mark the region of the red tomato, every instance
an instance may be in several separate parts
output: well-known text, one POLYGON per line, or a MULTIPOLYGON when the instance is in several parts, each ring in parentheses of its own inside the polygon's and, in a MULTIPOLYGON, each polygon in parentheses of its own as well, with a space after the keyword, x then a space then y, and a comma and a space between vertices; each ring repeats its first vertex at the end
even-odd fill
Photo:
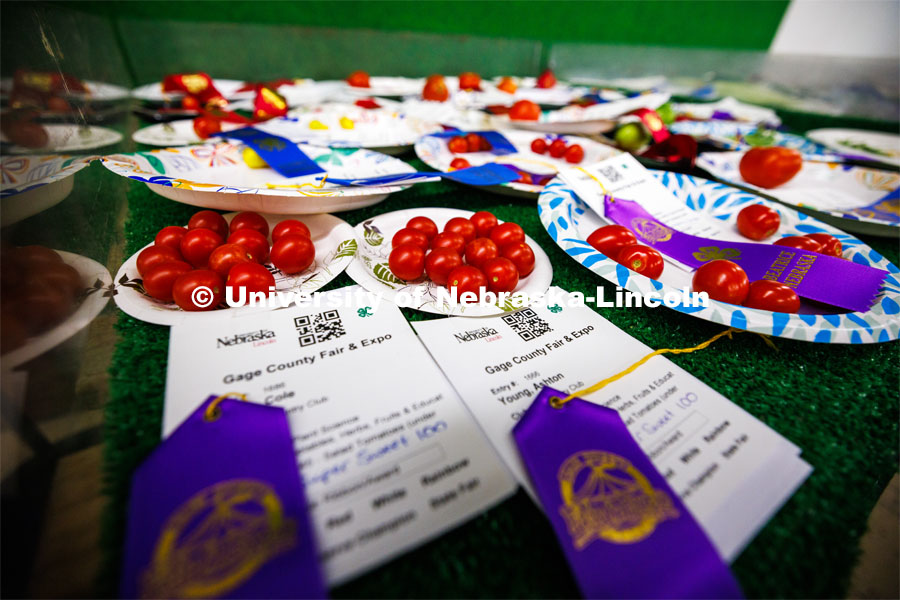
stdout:
POLYGON ((785 313, 796 313, 800 307, 800 300, 798 295, 791 287, 775 281, 767 280, 758 280, 749 284, 749 292, 743 303, 746 307, 785 313))
POLYGON ((806 236, 788 236, 775 241, 774 245, 784 246, 806 251, 810 251, 819 253, 822 252, 822 245, 816 240, 806 236))
POLYGON ((533 185, 533 181, 532 176, 528 173, 523 172, 519 170, 520 178, 514 181, 515 182, 529 185, 533 185))
POLYGON ((748 183, 769 189, 777 187, 791 180, 801 170, 803 160, 800 152, 793 149, 781 147, 754 147, 747 151, 741 159, 739 167, 742 178, 748 183))
POLYGON ((597 229, 589 235, 586 241, 597 251, 614 260, 616 259, 619 252, 624 248, 638 243, 635 235, 628 229, 620 225, 608 225, 597 229))
POLYGON ((476 133, 467 133, 465 137, 467 144, 468 152, 477 152, 481 150, 483 142, 486 141, 483 137, 476 133))
POLYGON ((180 247, 181 254, 185 260, 196 268, 207 268, 209 257, 214 250, 225 242, 222 237, 211 230, 203 228, 189 230, 182 239, 180 247))
POLYGON ((394 248, 390 253, 388 264, 391 271, 398 278, 405 281, 410 281, 420 278, 423 274, 425 266, 425 250, 419 246, 414 244, 404 244, 394 248))
POLYGON ((85 286, 82 281, 79 272, 72 266, 62 262, 57 263, 50 263, 43 265, 31 271, 26 280, 26 285, 34 280, 40 281, 58 289, 66 294, 69 299, 73 300, 84 290, 85 286))
POLYGON ((204 311, 216 309, 224 300, 224 278, 212 270, 196 270, 181 275, 173 282, 172 293, 174 301, 183 311, 204 311), (197 288, 206 288, 201 291, 197 288))
POLYGON ((486 238, 478 238, 468 243, 465 248, 465 259, 468 264, 476 267, 481 268, 485 262, 499 256, 499 249, 495 243, 490 239, 486 238))
POLYGON ((187 228, 189 230, 201 228, 210 229, 224 239, 229 235, 229 227, 223 216, 213 210, 204 210, 196 213, 190 218, 187 228))
POLYGON ((252 262, 235 265, 231 270, 227 278, 226 286, 234 288, 233 298, 238 299, 240 289, 245 289, 247 299, 254 292, 262 293, 268 295, 270 288, 274 288, 275 284, 274 276, 265 266, 252 262))
POLYGON ((73 307, 72 299, 62 290, 46 281, 32 280, 24 285, 18 292, 17 296, 12 302, 13 312, 23 323, 28 333, 33 334, 46 330, 60 322, 64 317, 70 313, 73 307))
POLYGON ((535 264, 535 255, 530 246, 526 242, 509 244, 501 248, 501 256, 510 260, 516 267, 520 278, 527 277, 534 270, 535 264))
POLYGON ((531 143, 531 148, 532 152, 539 154, 543 154, 548 150, 548 146, 546 142, 543 138, 535 138, 531 143))
POLYGON ((517 86, 513 78, 509 77, 503 77, 497 86, 498 89, 509 94, 514 94, 517 90, 517 86))
POLYGON ((525 243, 525 235, 523 230, 518 224, 511 222, 507 222, 498 225, 493 228, 490 233, 490 239, 501 249, 510 244, 525 243))
POLYGON ((534 121, 540 118, 541 111, 538 105, 528 100, 520 100, 513 104, 509 111, 509 118, 512 120, 530 120, 534 121))
POLYGON ((489 141, 483 136, 479 136, 480 140, 480 145, 479 150, 482 151, 489 151, 493 148, 489 141))
POLYGON ((180 251, 168 246, 163 246, 153 245, 142 250, 138 255, 136 263, 138 273, 143 277, 154 267, 167 262, 173 262, 183 261, 184 259, 180 251))
POLYGON ((182 261, 173 261, 158 265, 149 270, 147 274, 143 276, 143 287, 146 293, 152 297, 162 301, 171 302, 173 299, 172 292, 174 281, 180 276, 193 270, 190 265, 182 261))
POLYGON ((557 82, 557 80, 554 74, 551 69, 547 69, 537 78, 536 87, 543 89, 551 88, 555 86, 557 82))
POLYGON ((155 237, 154 241, 155 245, 172 247, 180 252, 180 246, 181 240, 187 231, 187 228, 176 226, 167 226, 160 230, 155 237))
POLYGON ((475 239, 476 235, 475 226, 469 219, 462 217, 456 217, 450 219, 445 225, 443 231, 445 233, 456 233, 462 236, 466 243, 470 242, 475 239))
POLYGON ((277 242, 282 236, 296 234, 311 238, 311 234, 309 228, 301 221, 294 219, 287 219, 279 222, 272 230, 272 238, 273 242, 277 242))
POLYGON ((233 266, 248 262, 254 262, 253 258, 244 246, 233 243, 226 243, 215 249, 210 255, 208 263, 210 269, 222 277, 227 278, 228 274, 233 266))
POLYGON ((449 98, 449 92, 442 75, 433 75, 428 77, 424 86, 422 95, 424 100, 443 102, 449 98))
POLYGON ((431 246, 432 250, 443 248, 449 248, 461 256, 464 252, 466 241, 464 237, 457 233, 446 232, 440 233, 432 240, 431 246))
POLYGON ((269 235, 269 228, 268 223, 265 218, 255 212, 241 212, 234 216, 231 221, 229 227, 230 232, 233 233, 241 229, 247 228, 252 229, 257 231, 265 237, 269 235))
POLYGON ((477 73, 471 72, 466 72, 459 75, 459 89, 463 90, 474 91, 480 90, 481 77, 477 73))
POLYGON ((367 88, 370 87, 370 82, 368 73, 364 71, 359 70, 353 72, 348 76, 346 81, 350 86, 355 87, 367 88))
POLYGON ((577 144, 573 144, 565 150, 564 157, 567 162, 575 164, 576 163, 580 163, 584 158, 585 153, 581 145, 577 144))
POLYGON ((198 117, 193 120, 193 129, 197 136, 202 140, 208 139, 209 137, 222 131, 221 120, 216 118, 203 116, 202 117, 198 117))
POLYGON ((406 226, 408 228, 420 231, 425 234, 430 244, 439 231, 434 221, 427 217, 421 216, 417 216, 409 220, 406 226))
POLYGON ((451 171, 468 168, 472 166, 466 159, 461 157, 457 157, 451 161, 450 166, 451 171))
POLYGON ((663 273, 664 263, 662 256, 658 251, 651 247, 639 244, 635 244, 624 248, 618 253, 616 260, 624 266, 634 271, 652 279, 657 279, 663 273))
POLYGON ((430 252, 425 259, 425 270, 428 277, 437 285, 446 285, 449 274, 455 268, 463 265, 463 260, 461 256, 451 248, 438 248, 430 252))
POLYGON ((254 261, 258 263, 263 263, 269 258, 269 245, 265 236, 256 230, 248 228, 244 228, 234 232, 227 238, 227 243, 232 244, 237 244, 244 247, 251 256, 254 261))
POLYGON ((405 244, 412 244, 420 247, 424 250, 428 250, 430 242, 427 235, 420 230, 407 227, 400 230, 392 237, 392 248, 405 244))
POLYGON ((448 141, 448 149, 453 153, 464 153, 469 151, 468 143, 465 136, 455 136, 448 141))
POLYGON ((739 212, 736 223, 738 231, 745 237, 758 241, 767 238, 776 233, 780 225, 780 216, 777 211, 762 204, 754 204, 745 207, 739 212))
POLYGON ((696 292, 706 292, 711 299, 738 305, 742 304, 749 292, 749 280, 743 269, 734 262, 726 260, 714 260, 700 266, 694 273, 692 281, 692 289, 696 292))
POLYGON ((488 282, 488 289, 493 292, 497 293, 502 292, 511 292, 515 290, 519 280, 519 273, 514 263, 507 258, 497 257, 484 262, 481 268, 488 282))
POLYGON ((498 223, 498 219, 492 213, 485 211, 480 211, 473 214, 469 219, 475 227, 477 238, 489 237, 491 231, 498 223))
POLYGON ((315 246, 309 237, 297 234, 283 236, 272 246, 270 255, 272 264, 286 274, 295 274, 304 271, 315 261, 315 246))
POLYGON ((480 290, 488 287, 488 282, 486 277, 482 271, 475 267, 470 265, 462 265, 449 272, 447 283, 447 288, 451 294, 456 293, 458 301, 462 302, 462 295, 467 292, 473 293, 480 298, 480 290))
POLYGON ((567 148, 566 141, 560 138, 556 138, 549 146, 549 155, 555 158, 560 158, 565 155, 567 148))
POLYGON ((835 237, 825 233, 811 233, 804 236, 818 242, 823 247, 819 251, 820 253, 841 258, 842 256, 842 242, 835 237))
POLYGON ((195 96, 187 95, 181 101, 181 108, 185 110, 192 110, 196 111, 200 109, 200 102, 195 96))

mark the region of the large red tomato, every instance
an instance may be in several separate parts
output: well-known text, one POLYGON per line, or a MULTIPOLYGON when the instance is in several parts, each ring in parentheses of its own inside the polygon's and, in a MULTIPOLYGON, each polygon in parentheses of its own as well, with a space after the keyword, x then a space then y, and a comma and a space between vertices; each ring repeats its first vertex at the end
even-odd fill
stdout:
POLYGON ((222 129, 221 120, 214 117, 202 116, 194 119, 193 122, 193 129, 195 133, 201 140, 205 140, 215 134, 221 133, 222 129))
POLYGON ((798 295, 791 287, 775 281, 765 280, 753 281, 749 286, 749 292, 742 305, 753 308, 785 313, 796 313, 800 307, 800 300, 798 295))
POLYGON ((270 255, 272 264, 286 274, 295 274, 304 271, 315 261, 315 246, 309 237, 296 234, 283 236, 272 246, 270 255))
POLYGON ((202 311, 213 310, 223 302, 224 296, 224 280, 220 275, 211 270, 196 270, 181 275, 174 281, 172 289, 173 299, 180 308, 186 311, 202 311))
POLYGON ((803 161, 801 153, 793 149, 781 147, 754 147, 747 151, 741 159, 739 166, 741 177, 748 183, 769 189, 777 187, 788 182, 801 170, 803 161))
POLYGON ((369 74, 365 71, 359 70, 351 73, 347 78, 347 84, 353 87, 370 88, 370 83, 369 74))
POLYGON ((692 281, 692 289, 696 292, 706 292, 711 299, 738 305, 743 303, 749 292, 749 280, 743 269, 734 262, 726 260, 715 260, 702 265, 695 271, 692 281))

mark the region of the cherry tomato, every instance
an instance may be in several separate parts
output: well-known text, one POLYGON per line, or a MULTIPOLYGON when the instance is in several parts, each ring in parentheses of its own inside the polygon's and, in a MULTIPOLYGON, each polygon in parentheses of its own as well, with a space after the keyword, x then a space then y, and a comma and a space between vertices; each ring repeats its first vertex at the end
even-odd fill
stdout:
POLYGON ((181 261, 172 261, 157 265, 148 271, 143 277, 143 288, 147 294, 156 299, 170 303, 173 299, 172 292, 174 281, 180 276, 193 270, 193 269, 188 263, 181 261))
POLYGON ((584 151, 581 145, 577 144, 573 144, 565 150, 564 157, 567 162, 575 164, 581 162, 584 158, 584 151))
POLYGON ((359 70, 353 72, 348 76, 346 81, 350 86, 354 87, 369 88, 370 86, 369 73, 359 70))
POLYGON ((181 108, 185 110, 191 110, 196 111, 200 109, 200 102, 196 97, 191 95, 186 95, 181 101, 181 108))
POLYGON ((469 151, 469 148, 467 140, 465 136, 457 136, 452 138, 448 142, 448 149, 453 153, 464 153, 469 151))
POLYGON ((224 278, 212 270, 196 270, 181 275, 173 282, 172 293, 174 301, 183 311, 204 311, 216 309, 224 300, 224 278), (201 287, 207 290, 194 291, 201 287))
POLYGON ((160 230, 155 237, 154 241, 155 245, 172 247, 180 252, 180 246, 181 240, 187 231, 187 228, 176 226, 167 226, 160 230))
POLYGON ((463 90, 474 91, 480 90, 481 77, 476 73, 470 72, 466 72, 459 75, 459 89, 463 90))
POLYGON ((447 285, 448 291, 452 294, 455 292, 458 301, 462 302, 462 295, 467 292, 474 293, 478 298, 482 289, 488 287, 488 281, 482 270, 470 265, 462 265, 452 270, 448 275, 447 285))
POLYGON ((269 228, 267 220, 256 212, 241 212, 234 216, 230 223, 229 228, 230 232, 233 233, 241 229, 247 228, 252 229, 257 231, 265 237, 269 235, 269 228))
POLYGON ((394 248, 390 253, 388 262, 391 272, 400 279, 406 281, 410 281, 420 278, 423 274, 425 266, 425 250, 419 246, 414 244, 404 244, 394 248))
POLYGON ((202 140, 208 139, 209 137, 222 131, 221 120, 214 117, 201 116, 203 117, 198 117, 193 120, 193 129, 197 136, 202 140))
POLYGON ((497 293, 502 292, 511 292, 515 290, 519 280, 519 273, 514 263, 506 258, 498 257, 485 261, 481 268, 488 282, 488 289, 493 292, 497 293))
POLYGON ((533 185, 533 180, 530 174, 525 172, 519 171, 520 176, 519 179, 515 180, 516 183, 520 183, 528 185, 533 185))
POLYGON ((196 268, 207 268, 209 257, 214 250, 225 242, 222 237, 211 230, 203 228, 189 230, 182 239, 180 247, 181 254, 185 260, 196 268))
POLYGON ((617 255, 616 261, 629 269, 653 279, 657 279, 663 273, 664 263, 662 255, 655 249, 651 247, 639 244, 635 244, 623 248, 617 255))
POLYGON ((227 278, 228 274, 234 265, 249 262, 255 262, 250 254, 243 245, 232 243, 225 243, 214 250, 210 255, 208 263, 210 269, 222 277, 227 278))
POLYGON ((482 151, 489 151, 493 148, 489 141, 483 136, 479 136, 480 141, 480 145, 479 150, 482 151))
POLYGON ((463 217, 456 217, 450 219, 445 225, 443 231, 445 233, 456 233, 462 236, 467 244, 476 238, 476 232, 474 224, 468 219, 463 217))
POLYGON ((432 240, 431 246, 432 250, 443 248, 449 248, 461 256, 464 252, 466 241, 464 237, 457 233, 446 232, 440 233, 432 240))
POLYGON ((509 111, 509 118, 512 120, 538 120, 540 117, 541 111, 539 106, 535 103, 528 100, 520 100, 513 104, 509 111))
POLYGON ((498 89, 509 94, 514 94, 517 90, 517 86, 515 82, 512 77, 503 77, 497 86, 498 89))
POLYGON ((477 238, 489 237, 491 231, 498 223, 498 219, 492 213, 485 211, 478 211, 472 215, 469 219, 475 227, 477 238))
POLYGON ((535 138, 531 143, 531 148, 532 152, 539 154, 543 154, 547 152, 548 146, 546 142, 543 138, 535 138))
POLYGON ((528 277, 535 267, 535 255, 530 246, 526 243, 517 243, 509 244, 501 248, 501 256, 510 260, 516 267, 520 278, 528 277))
POLYGON ((822 245, 816 240, 806 236, 788 236, 775 241, 774 245, 784 246, 806 251, 818 252, 822 252, 822 245))
POLYGON ((567 146, 566 141, 560 138, 556 138, 549 146, 549 155, 555 158, 560 158, 564 156, 566 152, 567 146))
POLYGON ((227 243, 232 244, 237 244, 244 247, 251 256, 254 261, 258 263, 263 263, 269 258, 269 245, 265 236, 256 230, 248 228, 244 228, 234 232, 227 238, 227 243))
POLYGON ((273 242, 277 242, 282 236, 296 234, 311 238, 311 234, 309 228, 301 221, 294 219, 287 219, 279 222, 272 230, 272 238, 273 242))
POLYGON ((800 307, 800 300, 798 295, 791 287, 775 281, 767 280, 758 280, 749 284, 749 292, 743 303, 746 307, 785 313, 796 313, 800 307))
POLYGON ((272 264, 286 274, 295 274, 304 271, 315 261, 315 246, 309 237, 296 234, 282 236, 272 247, 270 255, 272 264))
POLYGON ((820 253, 841 258, 842 256, 842 242, 835 237, 825 233, 811 233, 804 236, 817 242, 823 247, 819 251, 820 253))
POLYGON ((72 301, 84 290, 85 286, 78 271, 70 265, 63 262, 58 263, 49 263, 31 271, 26 279, 26 284, 34 280, 38 280, 48 284, 59 289, 65 293, 72 301))
POLYGON ((511 222, 507 222, 498 225, 493 228, 490 233, 490 239, 501 249, 510 244, 525 243, 525 235, 523 230, 518 224, 511 222))
POLYGON ((16 248, 12 250, 12 259, 27 269, 34 268, 41 265, 53 263, 61 263, 62 259, 60 255, 52 249, 37 245, 31 245, 16 248))
POLYGON ((196 213, 189 219, 187 230, 202 228, 210 229, 224 239, 229 235, 229 226, 224 217, 215 211, 209 210, 204 210, 196 213))
POLYGON ((438 248, 430 252, 425 259, 425 270, 428 277, 437 285, 446 285, 450 271, 463 264, 463 260, 461 256, 451 248, 438 248))
POLYGON ((801 153, 793 149, 781 147, 754 147, 747 151, 741 159, 739 166, 741 177, 748 183, 769 189, 777 187, 788 182, 801 170, 803 161, 801 153))
POLYGON ((465 248, 465 259, 468 264, 476 267, 481 268, 485 262, 499 256, 499 249, 495 243, 489 238, 478 238, 468 243, 465 248))
POLYGON ((554 74, 551 69, 547 69, 541 73, 536 82, 536 88, 547 89, 556 86, 557 80, 554 74))
POLYGON ((167 262, 179 261, 183 261, 184 259, 180 251, 168 246, 153 245, 142 250, 138 255, 136 263, 138 273, 143 277, 154 267, 167 262))
POLYGON ((274 288, 275 284, 274 276, 265 266, 252 262, 235 265, 229 272, 226 283, 226 287, 234 288, 232 297, 236 299, 240 297, 240 289, 246 289, 246 298, 249 299, 251 294, 255 292, 264 294, 268 296, 270 288, 274 288))
POLYGON ((443 102, 449 98, 449 91, 445 83, 443 76, 439 75, 433 75, 428 77, 424 86, 422 95, 424 100, 443 102))
POLYGON ((749 280, 743 269, 734 262, 726 260, 714 260, 700 266, 694 273, 692 281, 692 289, 696 292, 706 292, 711 299, 738 305, 742 304, 749 292, 749 280))
POLYGON ((471 167, 471 165, 466 159, 461 157, 457 157, 451 161, 450 166, 451 171, 463 169, 471 167))
POLYGON ((762 204, 754 204, 745 207, 739 212, 736 223, 738 231, 745 237, 754 240, 762 240, 776 233, 780 225, 780 216, 778 212, 762 204))
POLYGON ((481 150, 484 142, 486 142, 482 136, 476 133, 468 133, 465 137, 467 144, 468 152, 477 152, 481 150))
POLYGON ((428 250, 430 243, 428 237, 425 233, 417 229, 407 227, 399 230, 392 238, 392 248, 405 244, 412 244, 420 247, 424 250, 428 250))
POLYGON ((430 244, 439 231, 434 221, 427 217, 421 216, 417 216, 409 220, 406 226, 408 228, 418 230, 425 234, 430 244))
POLYGON ((614 260, 617 258, 619 252, 625 247, 637 244, 637 239, 633 232, 621 225, 608 225, 597 229, 589 235, 586 241, 597 251, 614 260))
POLYGON ((12 303, 13 312, 23 323, 28 333, 33 334, 46 330, 60 322, 73 308, 72 298, 68 294, 51 283, 38 280, 32 280, 24 285, 12 303))

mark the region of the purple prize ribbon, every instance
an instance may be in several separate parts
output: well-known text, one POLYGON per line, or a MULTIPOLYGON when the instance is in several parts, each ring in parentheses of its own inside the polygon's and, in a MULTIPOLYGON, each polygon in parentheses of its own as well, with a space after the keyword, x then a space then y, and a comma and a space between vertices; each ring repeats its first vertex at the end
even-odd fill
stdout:
POLYGON ((447 131, 429 134, 431 137, 444 138, 450 138, 467 135, 467 133, 475 133, 481 136, 489 142, 492 146, 491 150, 485 151, 495 155, 506 155, 518 152, 515 146, 504 136, 500 132, 494 131, 479 131, 469 132, 458 130, 447 131))
POLYGON ((246 127, 216 134, 219 137, 238 140, 254 150, 271 168, 283 176, 291 178, 321 173, 326 171, 300 149, 297 144, 284 137, 269 134, 252 127, 246 127))
POLYGON ((857 312, 867 312, 875 301, 887 272, 840 258, 784 246, 724 241, 685 234, 659 222, 636 202, 605 196, 605 217, 633 231, 642 242, 694 269, 716 258, 730 260, 741 266, 751 281, 767 279, 782 283, 794 289, 799 296, 857 312))
POLYGON ((206 409, 215 397, 210 397, 138 467, 132 482, 121 588, 121 597, 175 598, 194 597, 253 598, 326 598, 326 593, 320 572, 308 510, 287 419, 283 409, 227 399, 218 404, 218 418, 206 420, 206 409))
POLYGON ((708 538, 682 502, 634 440, 617 411, 576 398, 555 409, 549 400, 567 395, 545 386, 514 428, 512 432, 541 504, 586 598, 742 598, 739 587, 708 538))
POLYGON ((851 210, 844 213, 853 216, 871 218, 894 223, 900 222, 900 186, 883 197, 869 205, 851 210))

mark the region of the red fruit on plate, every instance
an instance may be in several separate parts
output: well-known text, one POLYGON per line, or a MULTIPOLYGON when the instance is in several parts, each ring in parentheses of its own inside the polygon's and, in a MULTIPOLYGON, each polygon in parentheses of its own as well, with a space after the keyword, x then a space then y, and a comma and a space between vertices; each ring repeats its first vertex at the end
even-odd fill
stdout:
POLYGON ((541 111, 539 106, 535 103, 528 100, 520 100, 513 104, 509 111, 509 118, 512 120, 528 120, 535 121, 540 118, 541 111))
POLYGON ((567 147, 567 143, 562 138, 556 138, 549 146, 549 153, 551 157, 556 158, 560 158, 564 156, 566 152, 567 147))
POLYGON ((476 298, 480 296, 481 289, 486 289, 488 285, 488 280, 482 271, 475 267, 470 265, 463 265, 454 269, 449 273, 447 284, 448 291, 452 294, 456 293, 457 301, 464 302, 462 297, 466 292, 475 294, 476 298))
POLYGON ((578 144, 573 144, 565 149, 564 157, 567 162, 574 164, 580 163, 584 158, 585 154, 582 146, 578 144))
POLYGON ((822 244, 812 238, 805 236, 787 236, 789 237, 784 237, 774 242, 774 245, 795 248, 801 250, 822 253, 822 244))
POLYGON ((177 262, 185 260, 179 251, 169 246, 152 245, 142 250, 138 255, 136 264, 139 275, 144 276, 154 267, 167 262, 177 262))
POLYGON ((442 75, 433 75, 428 77, 424 86, 422 96, 425 101, 432 101, 445 102, 449 97, 449 91, 442 75))
POLYGON ((172 247, 180 252, 180 246, 181 240, 187 231, 187 228, 176 226, 167 226, 160 230, 155 237, 154 241, 155 245, 172 247))
POLYGON ((804 236, 817 242, 823 247, 819 251, 820 253, 841 258, 842 256, 842 242, 835 237, 825 233, 811 233, 804 236))
POLYGON ((663 273, 664 263, 662 255, 655 249, 651 247, 639 244, 635 244, 626 247, 620 250, 617 256, 616 261, 629 269, 653 279, 657 279, 663 273))
POLYGON ((464 237, 457 233, 446 232, 440 233, 432 240, 431 247, 433 251, 441 248, 449 248, 461 256, 462 256, 466 245, 466 241, 464 237))
POLYGON ((449 274, 455 268, 463 265, 463 259, 457 252, 450 248, 438 248, 430 252, 425 259, 425 270, 428 277, 437 285, 446 285, 449 274))
POLYGON ((506 222, 493 227, 490 233, 490 239, 501 249, 508 245, 521 243, 525 243, 525 234, 523 229, 518 224, 511 222, 506 222))
POLYGON ((745 207, 738 214, 736 225, 738 230, 743 236, 757 241, 765 239, 776 233, 780 225, 780 216, 778 212, 773 209, 762 204, 754 204, 745 207))
POLYGON ((543 71, 537 79, 536 86, 537 88, 546 89, 556 86, 557 80, 552 70, 547 69, 543 71))
POLYGON ((272 235, 271 235, 273 242, 277 242, 282 236, 296 234, 311 238, 311 234, 309 228, 301 221, 294 219, 287 219, 279 222, 272 230, 272 235))
POLYGON ((227 277, 232 267, 238 264, 250 262, 255 262, 250 254, 243 245, 232 243, 227 243, 218 247, 210 254, 208 263, 211 270, 215 272, 224 279, 227 277))
POLYGON ((501 256, 510 260, 516 267, 520 278, 524 278, 531 274, 535 267, 535 255, 530 246, 526 242, 509 244, 501 248, 501 256))
POLYGON ((500 257, 490 259, 483 263, 481 268, 488 282, 488 289, 493 292, 497 293, 514 291, 519 282, 519 274, 517 268, 513 262, 506 258, 500 257))
POLYGON ((796 313, 800 307, 800 299, 795 290, 784 284, 769 280, 759 280, 750 283, 748 295, 742 304, 747 307, 785 313, 796 313))
POLYGON ((719 301, 738 305, 742 304, 748 295, 750 285, 749 280, 744 270, 734 262, 726 260, 714 260, 700 266, 694 273, 692 281, 692 288, 694 292, 706 292, 711 299, 719 301))
POLYGON ((543 154, 547 152, 548 146, 545 139, 541 138, 535 138, 531 143, 530 147, 533 152, 539 154, 543 154))
POLYGON ((155 299, 167 302, 173 301, 172 291, 175 280, 183 274, 191 272, 194 269, 188 263, 181 261, 172 261, 157 265, 150 269, 143 277, 143 287, 146 293, 155 299))
POLYGON ((497 88, 502 91, 509 94, 514 94, 517 90, 517 86, 515 82, 512 77, 503 77, 499 83, 498 82, 497 88))
POLYGON ((425 267, 425 250, 419 246, 414 244, 403 244, 393 248, 390 254, 388 264, 391 271, 397 278, 406 281, 410 281, 418 279, 423 275, 425 267))
POLYGON ((232 298, 236 300, 240 300, 240 290, 245 290, 245 298, 248 302, 252 293, 262 293, 267 297, 271 288, 274 288, 275 284, 274 275, 264 266, 254 262, 236 264, 230 271, 227 279, 226 286, 233 288, 232 293, 232 298))
POLYGON ((468 243, 465 248, 465 259, 466 263, 476 267, 481 268, 486 261, 499 257, 499 249, 495 243, 490 239, 486 238, 478 238, 468 243))
POLYGON ((447 144, 450 151, 455 154, 461 153, 465 153, 469 151, 469 147, 468 142, 465 136, 455 136, 449 140, 447 144))
POLYGON ((741 159, 739 165, 739 170, 742 178, 748 183, 769 189, 777 187, 790 181, 802 168, 803 160, 800 152, 791 148, 779 147, 754 147, 747 151, 741 159))
POLYGON ((457 157, 451 161, 450 166, 450 170, 453 171, 472 167, 469 161, 461 157, 457 157))
POLYGON ((427 217, 423 216, 418 216, 410 219, 405 227, 417 230, 425 234, 430 244, 439 231, 434 221, 427 217))
POLYGON ((586 241, 597 251, 614 260, 617 258, 619 252, 625 247, 637 244, 637 239, 633 232, 621 225, 608 225, 597 229, 589 235, 586 241))
POLYGON ((429 249, 430 242, 427 235, 420 230, 407 227, 396 232, 392 238, 392 249, 400 245, 411 243, 420 247, 424 250, 429 249))
POLYGON ((224 239, 229 235, 229 226, 224 217, 215 211, 209 210, 204 210, 196 213, 189 219, 187 230, 202 228, 210 229, 224 239))
POLYGON ((459 75, 459 89, 463 90, 472 91, 480 90, 481 77, 477 73, 471 72, 466 72, 459 75))
POLYGON ((245 248, 256 263, 263 263, 269 258, 269 246, 267 238, 255 229, 245 228, 234 232, 227 238, 227 243, 232 244, 237 244, 245 248))
POLYGON ((370 87, 370 83, 369 74, 365 71, 359 70, 351 73, 346 80, 351 87, 368 88, 370 87))
POLYGON ((460 217, 456 217, 450 219, 444 226, 443 232, 448 233, 456 233, 462 236, 466 243, 470 242, 475 239, 476 235, 475 226, 468 218, 460 217))
POLYGON ((196 268, 206 268, 210 256, 214 250, 224 243, 223 238, 212 230, 204 228, 190 229, 184 236, 181 241, 180 248, 181 254, 185 260, 196 268))
POLYGON ((468 152, 477 152, 481 150, 483 142, 485 141, 483 137, 476 133, 468 133, 465 137, 467 144, 468 152))
POLYGON ((296 234, 291 234, 283 236, 273 244, 270 253, 270 258, 273 265, 286 274, 295 274, 303 272, 312 265, 315 259, 315 247, 311 239, 307 236, 296 234))
POLYGON ((248 211, 239 213, 232 218, 229 227, 230 232, 233 233, 241 229, 248 228, 257 231, 265 237, 269 235, 269 227, 268 223, 264 217, 257 213, 248 211))
POLYGON ((498 220, 495 215, 487 211, 478 211, 472 215, 469 219, 475 227, 476 231, 476 235, 478 238, 489 237, 491 230, 498 224, 498 220))
POLYGON ((204 311, 213 310, 224 301, 224 278, 212 270, 196 270, 181 275, 173 282, 172 293, 174 301, 184 311, 204 311))

